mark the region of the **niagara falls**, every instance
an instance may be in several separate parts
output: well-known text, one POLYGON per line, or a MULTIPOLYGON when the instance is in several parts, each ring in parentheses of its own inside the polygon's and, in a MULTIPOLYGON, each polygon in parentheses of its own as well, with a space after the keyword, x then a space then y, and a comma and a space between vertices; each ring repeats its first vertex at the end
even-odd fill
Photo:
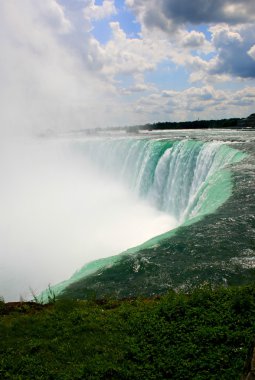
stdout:
POLYGON ((55 0, 0 0, 0 347, 0 378, 15 380, 187 380, 250 380, 255 378, 255 25, 255 4, 252 0, 55 0))
MULTIPOLYGON (((241 132, 242 139, 233 132, 229 141, 230 131, 222 131, 219 139, 212 131, 196 133, 196 138, 192 139, 194 133, 185 131, 186 137, 179 136, 177 131, 153 134, 149 132, 132 136, 119 135, 86 137, 39 138, 35 140, 25 140, 25 144, 13 144, 12 148, 16 153, 14 157, 2 152, 2 156, 8 164, 1 191, 2 209, 5 216, 1 221, 2 237, 1 250, 8 253, 1 278, 1 287, 7 290, 5 296, 14 298, 19 296, 14 290, 18 288, 21 294, 29 296, 31 290, 40 292, 52 284, 66 280, 76 272, 71 282, 98 271, 114 270, 114 261, 121 259, 117 255, 133 249, 142 256, 138 261, 149 267, 155 265, 147 252, 143 257, 143 243, 148 251, 157 245, 157 252, 161 256, 161 247, 172 230, 175 235, 184 229, 189 233, 189 226, 199 222, 206 225, 208 215, 213 214, 226 203, 226 219, 233 212, 232 207, 228 210, 228 201, 235 189, 235 175, 253 159, 249 151, 254 140, 253 131, 241 132), (9 224, 15 232, 15 241, 10 240, 9 224), (21 260, 16 257, 17 246, 21 260), (6 280, 12 271, 12 280, 6 280), (40 271, 35 275, 35 267, 40 271), (15 198, 10 188, 16 193, 15 198), (32 154, 33 162, 29 161, 32 154)), ((249 273, 253 267, 248 245, 244 252, 232 252, 232 256, 222 257, 220 262, 206 279, 219 284, 235 278, 235 272, 249 273)), ((175 275, 162 282, 158 280, 156 293, 171 286, 177 287, 196 282, 199 276, 205 280, 203 272, 209 271, 210 255, 201 270, 194 265, 195 279, 192 274, 176 282, 175 275)), ((216 232, 210 228, 211 232, 205 231, 213 242, 216 232)), ((179 264, 171 263, 171 271, 180 271, 179 264)), ((117 293, 121 291, 120 285, 125 277, 115 283, 117 293)), ((140 264, 135 264, 134 277, 139 275, 140 264)), ((196 255, 196 245, 201 244, 199 237, 191 252, 196 255)), ((124 254, 123 260, 137 260, 124 254)), ((222 228, 220 218, 218 222, 219 236, 222 228)), ((229 235, 237 223, 233 223, 229 228, 229 235)), ((236 245, 246 238, 239 236, 236 245)))
MULTIPOLYGON (((241 236, 235 236, 240 222, 237 217, 240 199, 243 183, 237 184, 236 180, 247 166, 253 160, 252 147, 254 136, 252 131, 244 131, 238 135, 233 131, 223 130, 216 139, 215 131, 189 132, 184 130, 185 138, 176 131, 135 134, 131 136, 120 135, 80 137, 69 141, 69 149, 81 162, 93 164, 93 172, 104 182, 96 188, 103 186, 103 194, 107 192, 107 183, 118 183, 136 202, 131 212, 132 204, 128 205, 130 214, 125 211, 112 227, 111 237, 117 246, 120 241, 124 242, 124 230, 128 235, 133 227, 141 238, 138 244, 130 244, 130 240, 112 254, 95 256, 95 260, 88 260, 69 277, 54 287, 54 291, 82 298, 94 291, 100 297, 110 294, 126 297, 142 293, 150 296, 163 293, 170 289, 188 289, 207 282, 214 285, 240 283, 252 280, 253 266, 253 239, 249 245, 247 238, 248 230, 241 236), (141 207, 149 209, 153 228, 149 229, 143 220, 139 220, 141 207), (221 244, 217 252, 213 252, 213 246, 220 237, 221 244), (146 238, 142 238, 143 227, 148 231, 146 238), (231 235, 231 252, 227 249, 231 235), (182 242, 180 246, 174 246, 180 238, 182 242), (119 235, 119 225, 123 235, 119 235)), ((116 194, 111 205, 111 197, 108 193, 107 203, 99 206, 102 222, 107 215, 107 225, 102 225, 104 229, 109 227, 116 208, 116 194)), ((246 190, 252 194, 254 181, 251 181, 246 190)), ((242 217, 247 222, 251 216, 249 212, 242 217)), ((93 224, 93 217, 89 216, 89 225, 93 224)), ((103 235, 100 231, 97 239, 98 243, 103 235)), ((248 200, 248 208, 253 207, 248 200)), ((145 218, 149 222, 148 214, 145 218)))

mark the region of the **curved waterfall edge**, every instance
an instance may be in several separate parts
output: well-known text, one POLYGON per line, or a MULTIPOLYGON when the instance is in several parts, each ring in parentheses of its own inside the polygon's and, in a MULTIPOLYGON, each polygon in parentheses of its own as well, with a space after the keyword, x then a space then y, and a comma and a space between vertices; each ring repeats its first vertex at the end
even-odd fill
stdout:
MULTIPOLYGON (((98 276, 105 269, 111 267, 118 262, 125 256, 129 255, 133 255, 144 249, 151 248, 155 248, 160 245, 161 242, 174 236, 178 230, 182 227, 188 226, 202 220, 207 215, 214 212, 231 196, 234 185, 232 181, 231 169, 229 166, 239 162, 244 159, 247 155, 240 151, 235 150, 221 143, 217 150, 220 157, 231 153, 231 160, 222 168, 218 168, 202 183, 194 197, 192 205, 189 207, 197 210, 197 212, 189 213, 188 208, 186 206, 187 219, 182 221, 176 228, 154 237, 139 245, 131 248, 114 256, 100 259, 88 263, 78 270, 68 279, 52 287, 52 289, 56 295, 62 293, 66 287, 82 279, 98 272, 98 276)), ((161 155, 158 159, 158 163, 167 150, 172 149, 172 142, 164 142, 165 149, 161 151, 161 155)), ((40 298, 47 302, 48 294, 48 289, 40 294, 40 298)), ((200 146, 204 143, 199 142, 200 146)), ((154 169, 156 170, 156 165, 154 169)))

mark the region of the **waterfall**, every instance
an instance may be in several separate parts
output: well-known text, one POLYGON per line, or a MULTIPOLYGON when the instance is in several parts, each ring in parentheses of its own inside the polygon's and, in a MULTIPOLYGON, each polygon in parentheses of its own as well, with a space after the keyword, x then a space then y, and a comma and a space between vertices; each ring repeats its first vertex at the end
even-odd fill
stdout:
POLYGON ((93 139, 77 143, 79 151, 95 163, 103 171, 125 183, 129 188, 142 198, 146 200, 159 210, 168 213, 176 219, 180 224, 200 215, 204 215, 216 209, 230 196, 232 186, 229 169, 229 165, 239 161, 244 157, 243 153, 220 142, 204 142, 192 140, 175 141, 131 138, 110 138, 108 139, 93 139), (209 198, 213 203, 208 203, 209 198))
MULTIPOLYGON (((205 142, 193 140, 171 141, 167 139, 128 138, 92 138, 81 141, 76 141, 73 146, 76 153, 83 155, 92 162, 98 170, 98 174, 103 173, 114 178, 123 183, 133 192, 142 199, 147 201, 157 209, 167 213, 176 220, 178 226, 191 224, 208 214, 213 212, 228 199, 232 192, 233 184, 231 173, 231 166, 244 158, 246 154, 218 141, 205 142)), ((112 266, 121 259, 122 255, 118 255, 97 260, 86 264, 69 279, 53 287, 56 294, 61 293, 67 286, 95 273, 101 274, 101 271, 112 266)), ((171 237, 174 231, 155 237, 141 245, 128 250, 122 254, 133 254, 144 248, 157 247, 161 240, 171 237)), ((41 296, 47 299, 47 290, 41 296)))

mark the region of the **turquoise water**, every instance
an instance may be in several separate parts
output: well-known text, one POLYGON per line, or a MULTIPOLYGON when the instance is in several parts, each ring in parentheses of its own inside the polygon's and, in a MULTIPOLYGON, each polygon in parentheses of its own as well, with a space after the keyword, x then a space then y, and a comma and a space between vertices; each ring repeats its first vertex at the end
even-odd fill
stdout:
POLYGON ((199 141, 190 140, 176 141, 144 139, 126 139, 91 140, 80 144, 76 147, 91 160, 99 166, 101 170, 123 182, 134 192, 158 209, 172 215, 181 224, 195 217, 208 214, 218 207, 230 196, 232 187, 230 165, 238 162, 245 157, 245 153, 232 148, 218 141, 204 143, 199 141))
MULTIPOLYGON (((53 287, 54 292, 58 294, 71 284, 90 276, 96 273, 98 277, 107 269, 113 269, 115 265, 122 262, 123 257, 128 257, 147 249, 157 249, 165 239, 171 239, 181 227, 191 225, 202 220, 205 216, 214 213, 229 198, 233 191, 231 168, 246 157, 246 154, 219 141, 204 142, 186 139, 179 141, 164 139, 126 138, 101 138, 99 139, 90 139, 75 143, 73 149, 93 162, 97 169, 125 184, 130 190, 159 210, 167 213, 177 220, 179 227, 162 235, 154 237, 140 246, 131 248, 120 255, 98 260, 85 265, 82 269, 78 271, 69 279, 53 287)), ((140 263, 136 268, 134 263, 134 271, 139 271, 140 263)))

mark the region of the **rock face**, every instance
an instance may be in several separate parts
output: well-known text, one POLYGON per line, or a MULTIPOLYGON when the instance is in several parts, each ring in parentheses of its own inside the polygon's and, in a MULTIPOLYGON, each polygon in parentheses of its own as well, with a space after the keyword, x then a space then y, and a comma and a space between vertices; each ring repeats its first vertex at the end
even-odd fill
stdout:
POLYGON ((239 123, 238 122, 238 127, 243 128, 250 128, 248 129, 253 128, 251 129, 255 128, 255 113, 252 114, 246 118, 245 119, 241 119, 239 123))

